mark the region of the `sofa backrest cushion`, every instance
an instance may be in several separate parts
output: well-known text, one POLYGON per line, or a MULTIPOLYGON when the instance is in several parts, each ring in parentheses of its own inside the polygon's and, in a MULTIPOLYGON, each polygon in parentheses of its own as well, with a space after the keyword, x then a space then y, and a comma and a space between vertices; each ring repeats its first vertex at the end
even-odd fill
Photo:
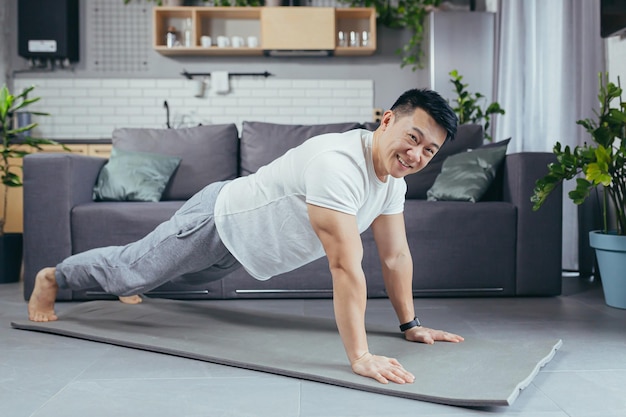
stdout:
POLYGON ((121 128, 114 130, 112 138, 113 146, 119 149, 130 151, 148 152, 180 157, 181 163, 163 194, 162 200, 186 200, 207 185, 213 182, 236 178, 237 172, 238 130, 235 124, 221 124, 178 129, 121 128))
POLYGON ((123 150, 113 147, 108 161, 100 171, 93 192, 93 200, 98 201, 133 201, 156 202, 161 201, 162 195, 172 176, 180 163, 181 158, 167 155, 123 150))
POLYGON ((427 199, 427 192, 433 185, 437 176, 441 171, 444 160, 449 156, 472 149, 479 147, 483 144, 484 137, 482 125, 476 124, 466 124, 458 126, 456 137, 451 141, 447 141, 424 169, 414 174, 404 177, 407 184, 407 199, 427 199))
POLYGON ((442 170, 427 193, 428 201, 466 201, 475 202, 480 201, 493 182, 506 154, 507 147, 510 139, 485 146, 468 151, 449 156, 443 163, 442 170))
POLYGON ((240 175, 245 176, 255 172, 261 167, 281 156, 290 149, 299 145, 311 137, 327 133, 339 133, 361 127, 359 123, 345 123, 310 125, 289 125, 259 122, 244 121, 242 126, 241 143, 241 150, 240 175))

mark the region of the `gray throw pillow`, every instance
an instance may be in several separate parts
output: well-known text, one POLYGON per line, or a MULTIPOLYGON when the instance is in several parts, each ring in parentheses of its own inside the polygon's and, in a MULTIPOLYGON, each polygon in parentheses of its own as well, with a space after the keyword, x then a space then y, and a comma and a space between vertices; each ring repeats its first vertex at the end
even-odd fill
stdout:
POLYGON ((149 153, 118 150, 113 146, 110 158, 99 173, 98 178, 93 190, 93 200, 98 201, 131 201, 158 202, 172 175, 180 163, 181 158, 149 153))
POLYGON ((437 177, 433 185, 427 192, 427 200, 432 201, 465 201, 476 202, 480 200, 494 179, 498 169, 506 155, 506 150, 510 139, 469 151, 450 156, 443 162, 442 171, 437 177))
POLYGON ((344 123, 309 125, 289 125, 261 122, 254 122, 244 121, 242 126, 241 143, 241 175, 245 176, 255 172, 261 167, 281 156, 290 149, 296 147, 311 137, 327 133, 340 133, 361 127, 359 123, 344 123))
POLYGON ((221 124, 179 129, 161 129, 123 128, 114 130, 112 139, 113 145, 119 149, 131 151, 147 152, 179 157, 182 161, 171 182, 164 192, 162 200, 186 200, 210 183, 232 179, 237 176, 238 131, 235 124, 221 124))
POLYGON ((483 144, 484 138, 482 125, 476 124, 466 124, 458 126, 457 133, 454 139, 446 142, 425 168, 418 172, 405 177, 407 188, 406 199, 427 199, 427 192, 432 186, 437 176, 441 171, 444 160, 451 155, 455 154, 479 147, 483 144))

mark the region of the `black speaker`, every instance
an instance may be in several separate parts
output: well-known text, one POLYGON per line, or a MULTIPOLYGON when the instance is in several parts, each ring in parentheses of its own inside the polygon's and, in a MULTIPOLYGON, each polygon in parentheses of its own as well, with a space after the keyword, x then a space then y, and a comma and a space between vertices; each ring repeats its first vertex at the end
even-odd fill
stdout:
POLYGON ((40 59, 67 59, 71 62, 79 61, 79 0, 18 0, 18 52, 20 56, 29 59, 35 58, 40 59))

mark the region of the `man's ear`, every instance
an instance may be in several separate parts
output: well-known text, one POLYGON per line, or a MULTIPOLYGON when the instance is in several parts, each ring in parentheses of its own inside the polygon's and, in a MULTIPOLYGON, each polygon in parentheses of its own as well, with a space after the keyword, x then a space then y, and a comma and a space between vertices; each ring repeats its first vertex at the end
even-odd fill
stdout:
POLYGON ((383 114, 381 118, 381 122, 380 124, 384 131, 387 127, 389 127, 393 120, 395 116, 393 112, 390 110, 386 110, 383 114))

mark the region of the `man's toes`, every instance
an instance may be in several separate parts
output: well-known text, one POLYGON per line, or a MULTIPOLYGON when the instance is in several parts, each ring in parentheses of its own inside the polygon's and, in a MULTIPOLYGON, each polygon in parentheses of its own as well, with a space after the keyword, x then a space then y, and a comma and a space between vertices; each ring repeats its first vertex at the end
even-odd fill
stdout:
POLYGON ((138 295, 133 295, 131 296, 120 296, 118 297, 121 302, 127 304, 138 304, 142 302, 142 298, 138 295))
POLYGON ((29 315, 29 319, 32 321, 37 322, 43 322, 56 321, 57 317, 55 313, 34 312, 33 314, 29 315))

